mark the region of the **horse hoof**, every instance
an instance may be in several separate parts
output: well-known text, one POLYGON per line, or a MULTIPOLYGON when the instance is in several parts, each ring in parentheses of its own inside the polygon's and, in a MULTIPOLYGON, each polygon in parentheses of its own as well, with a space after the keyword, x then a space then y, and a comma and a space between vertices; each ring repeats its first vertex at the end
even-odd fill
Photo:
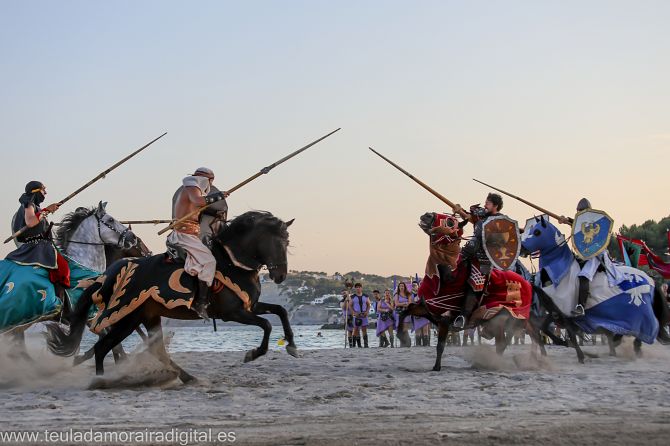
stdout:
POLYGON ((255 358, 256 360, 255 352, 256 354, 256 349, 252 349, 246 353, 244 359, 244 363, 246 363, 254 360, 255 358))
POLYGON ((432 371, 438 372, 441 371, 441 366, 434 366, 432 369, 432 371))
POLYGON ((299 358, 299 356, 298 351, 296 346, 287 346, 286 349, 287 353, 292 356, 298 358, 299 358))
POLYGON ((180 376, 180 380, 185 384, 193 384, 197 383, 197 378, 189 374, 184 374, 180 376))
POLYGON ((80 356, 76 356, 73 361, 73 367, 79 365, 85 361, 87 359, 82 355, 78 355, 80 356))

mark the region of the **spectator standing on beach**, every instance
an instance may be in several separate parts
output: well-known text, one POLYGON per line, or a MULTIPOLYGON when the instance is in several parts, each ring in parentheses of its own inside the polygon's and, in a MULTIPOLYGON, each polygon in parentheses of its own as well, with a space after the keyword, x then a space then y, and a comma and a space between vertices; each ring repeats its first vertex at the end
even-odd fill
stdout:
POLYGON ((385 289, 384 296, 377 305, 377 322, 376 333, 380 341, 380 347, 385 347, 389 346, 394 347, 394 334, 393 336, 394 322, 393 312, 394 308, 393 301, 391 297, 391 290, 385 289), (388 331, 389 338, 387 339, 386 334, 388 331))
POLYGON ((342 290, 342 297, 340 301, 340 307, 342 310, 343 322, 347 332, 347 336, 349 347, 352 348, 354 347, 353 342, 353 318, 350 309, 351 298, 348 290, 342 290))
POLYGON ((408 332, 412 324, 412 320, 411 316, 406 316, 403 321, 402 328, 402 332, 398 332, 398 328, 400 320, 400 315, 407 307, 411 302, 411 295, 407 288, 406 282, 399 282, 396 288, 394 299, 395 321, 395 327, 398 338, 404 343, 403 338, 408 340, 407 345, 400 345, 410 347, 411 341, 409 338, 408 332))
MULTIPOLYGON (((431 325, 429 320, 423 317, 415 317, 413 319, 413 327, 415 334, 415 346, 430 346, 430 331, 431 325)), ((419 283, 416 281, 412 281, 412 287, 411 294, 413 303, 419 303, 420 301, 418 294, 419 283)))
POLYGON ((369 347, 367 331, 368 321, 368 315, 370 311, 371 304, 367 295, 363 294, 361 282, 354 285, 355 294, 351 298, 349 306, 350 311, 353 317, 353 330, 352 334, 354 343, 357 347, 361 348, 361 333, 362 335, 364 349, 369 347))

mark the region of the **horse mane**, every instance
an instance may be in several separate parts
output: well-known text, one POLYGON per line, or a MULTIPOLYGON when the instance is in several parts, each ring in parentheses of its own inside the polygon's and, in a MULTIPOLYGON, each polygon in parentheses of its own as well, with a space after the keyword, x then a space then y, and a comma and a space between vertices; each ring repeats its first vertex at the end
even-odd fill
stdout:
POLYGON ((262 225, 271 231, 282 237, 288 237, 288 233, 284 222, 269 212, 265 211, 247 211, 230 221, 218 231, 215 237, 219 242, 224 243, 238 236, 247 232, 257 226, 262 225))
POLYGON ((61 249, 66 250, 69 244, 69 240, 67 235, 73 233, 85 219, 91 216, 96 211, 96 207, 89 208, 79 207, 74 211, 66 214, 56 232, 56 240, 61 249))

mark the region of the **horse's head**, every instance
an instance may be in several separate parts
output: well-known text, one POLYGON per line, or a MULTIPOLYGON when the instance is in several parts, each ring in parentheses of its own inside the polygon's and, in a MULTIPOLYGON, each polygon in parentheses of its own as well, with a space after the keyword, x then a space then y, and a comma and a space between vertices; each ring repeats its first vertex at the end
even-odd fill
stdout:
POLYGON ((126 226, 117 221, 116 219, 106 212, 106 208, 107 202, 100 201, 93 214, 97 220, 97 224, 98 234, 103 245, 114 245, 119 248, 128 249, 135 247, 138 241, 137 236, 126 226))
POLYGON ((553 224, 543 217, 535 217, 535 223, 526 228, 522 236, 522 249, 529 253, 538 252, 542 253, 555 248, 565 242, 565 238, 553 224))
POLYGON ((264 266, 268 268, 270 278, 276 283, 280 283, 285 280, 287 273, 287 250, 289 242, 288 228, 294 221, 285 222, 267 212, 255 211, 249 211, 235 218, 216 235, 215 239, 226 251, 235 266, 250 270, 257 270, 264 266))
POLYGON ((106 264, 110 265, 116 261, 124 258, 143 257, 148 257, 152 255, 152 252, 144 243, 141 238, 137 237, 137 243, 133 246, 129 248, 121 248, 116 246, 106 245, 105 250, 106 264))

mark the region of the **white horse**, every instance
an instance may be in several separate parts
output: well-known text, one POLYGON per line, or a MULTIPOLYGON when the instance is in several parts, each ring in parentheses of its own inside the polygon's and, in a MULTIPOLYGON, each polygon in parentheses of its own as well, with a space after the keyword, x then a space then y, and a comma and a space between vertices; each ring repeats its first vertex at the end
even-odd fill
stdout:
POLYGON ((66 215, 56 233, 56 242, 62 253, 86 268, 102 273, 107 267, 105 247, 112 247, 119 250, 132 248, 138 246, 139 240, 131 230, 106 213, 106 202, 100 201, 98 206, 89 209, 81 207, 66 215))

